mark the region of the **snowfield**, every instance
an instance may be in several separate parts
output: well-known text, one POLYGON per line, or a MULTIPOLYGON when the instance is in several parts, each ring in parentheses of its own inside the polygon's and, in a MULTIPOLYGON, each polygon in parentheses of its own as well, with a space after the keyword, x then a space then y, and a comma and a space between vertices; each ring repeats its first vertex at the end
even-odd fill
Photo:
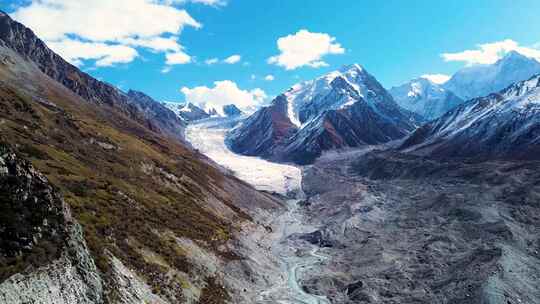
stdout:
POLYGON ((229 150, 225 143, 225 136, 227 131, 232 127, 229 119, 210 119, 188 125, 186 132, 186 138, 194 147, 220 165, 230 170, 240 179, 254 186, 256 189, 261 190, 278 193, 282 195, 292 195, 300 191, 301 185, 301 172, 300 168, 294 166, 274 163, 255 157, 245 156, 236 154, 229 150))

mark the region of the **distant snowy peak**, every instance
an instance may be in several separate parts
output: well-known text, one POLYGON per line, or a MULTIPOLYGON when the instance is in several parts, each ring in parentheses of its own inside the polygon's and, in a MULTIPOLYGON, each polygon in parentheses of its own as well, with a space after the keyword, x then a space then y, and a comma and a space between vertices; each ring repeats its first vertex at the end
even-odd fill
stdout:
POLYGON ((449 110, 452 109, 463 102, 462 98, 457 97, 454 93, 433 82, 428 79, 421 77, 412 80, 400 86, 391 88, 389 91, 398 105, 408 110, 421 115, 427 119, 434 119, 439 117, 449 110))
POLYGON ((298 127, 307 123, 325 110, 335 110, 349 106, 362 99, 369 102, 375 96, 379 93, 384 90, 374 77, 369 74, 363 67, 357 64, 351 64, 313 80, 300 83, 295 85, 284 94, 288 103, 288 115, 290 120, 298 127))
POLYGON ((164 105, 175 113, 179 117, 188 122, 203 119, 210 117, 208 113, 195 105, 191 103, 164 102, 163 101, 163 105, 164 105))
POLYGON ((491 93, 499 91, 514 83, 528 79, 533 76, 540 73, 540 62, 532 58, 527 57, 517 52, 512 51, 492 65, 478 65, 464 68, 453 75, 451 79, 442 86, 447 89, 466 100, 487 95, 491 93))
POLYGON ((411 152, 427 153, 431 155, 447 157, 452 156, 479 157, 492 156, 540 159, 540 74, 525 81, 518 82, 499 92, 484 97, 473 99, 417 130, 406 140, 402 148, 411 152))

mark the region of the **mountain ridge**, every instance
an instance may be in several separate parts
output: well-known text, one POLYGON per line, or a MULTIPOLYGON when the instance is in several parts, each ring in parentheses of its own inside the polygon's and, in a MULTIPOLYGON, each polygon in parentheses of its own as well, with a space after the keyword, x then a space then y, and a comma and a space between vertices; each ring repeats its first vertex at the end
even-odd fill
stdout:
POLYGON ((227 140, 231 149, 239 154, 255 155, 279 161, 290 161, 301 164, 310 163, 324 151, 373 144, 377 144, 400 138, 412 131, 421 118, 417 115, 399 107, 390 95, 377 80, 358 64, 353 64, 310 81, 295 85, 284 93, 275 98, 270 106, 262 108, 237 127, 229 132, 227 140), (255 131, 260 125, 262 130, 255 131))

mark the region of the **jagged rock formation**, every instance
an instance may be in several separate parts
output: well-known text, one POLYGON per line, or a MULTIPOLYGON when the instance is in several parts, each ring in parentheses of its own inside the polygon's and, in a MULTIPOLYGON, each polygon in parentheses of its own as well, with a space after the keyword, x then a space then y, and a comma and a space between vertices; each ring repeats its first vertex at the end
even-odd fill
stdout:
POLYGON ((447 113, 440 118, 421 127, 408 137, 400 148, 411 153, 441 157, 470 157, 480 159, 499 157, 503 158, 540 159, 540 76, 536 76, 531 79, 514 84, 500 92, 472 100, 447 113))
POLYGON ((102 281, 84 240, 81 228, 71 215, 69 208, 64 202, 62 197, 46 178, 4 144, 0 143, 0 271, 0 302, 5 304, 28 303, 103 303, 102 281))
POLYGON ((277 97, 269 107, 262 108, 250 117, 238 127, 231 131, 227 139, 233 151, 247 155, 256 155, 279 161, 290 161, 301 164, 310 163, 324 151, 343 148, 383 143, 403 137, 413 130, 421 118, 417 115, 400 108, 389 93, 364 69, 358 65, 351 65, 312 81, 296 85, 285 93, 277 97))
POLYGON ((184 103, 168 102, 164 102, 163 104, 177 115, 178 117, 187 122, 195 121, 208 118, 211 116, 202 109, 191 103, 187 103, 183 104, 184 103))
POLYGON ((225 116, 230 117, 238 116, 242 114, 242 112, 237 106, 233 104, 231 104, 223 106, 223 111, 225 115, 225 116))
POLYGON ((418 114, 429 120, 435 119, 464 102, 463 100, 447 89, 444 89, 442 85, 436 84, 425 78, 416 78, 400 86, 391 88, 389 91, 392 95, 395 101, 402 107, 418 114))

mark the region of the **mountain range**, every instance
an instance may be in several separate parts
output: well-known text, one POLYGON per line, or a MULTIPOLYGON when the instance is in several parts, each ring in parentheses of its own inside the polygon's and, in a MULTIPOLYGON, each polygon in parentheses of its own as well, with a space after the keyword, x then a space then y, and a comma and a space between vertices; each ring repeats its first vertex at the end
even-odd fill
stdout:
POLYGON ((422 120, 420 116, 399 107, 391 96, 374 77, 361 66, 355 64, 330 73, 319 78, 296 85, 284 93, 275 98, 270 106, 260 109, 228 134, 227 141, 232 150, 240 154, 261 156, 265 158, 281 161, 287 161, 303 164, 311 162, 327 150, 378 144, 401 138, 416 128, 422 120))
POLYGON ((186 122, 193 122, 204 119, 212 117, 233 117, 242 115, 243 113, 235 104, 224 105, 219 112, 212 107, 208 112, 192 103, 162 102, 162 104, 170 110, 174 112, 180 119, 186 122))
POLYGON ((258 237, 267 235, 269 215, 284 209, 281 201, 242 182, 187 145, 183 136, 185 122, 169 109, 142 92, 132 91, 126 93, 83 72, 54 53, 29 29, 0 11, 0 266, 0 303, 205 303, 248 302, 268 284, 267 277, 279 272, 279 266, 269 258, 268 246, 260 247, 258 237))
POLYGON ((53 52, 32 31, 0 11, 0 271, 0 303, 92 304, 171 303, 209 304, 248 303, 539 303, 540 265, 540 62, 512 51, 492 65, 467 66, 441 85, 420 77, 388 91, 364 67, 354 63, 312 80, 295 85, 249 116, 234 105, 203 109, 191 103, 159 102, 141 91, 124 91, 88 75, 53 52), (254 178, 259 186, 266 181, 279 181, 284 193, 252 187, 254 178), (230 152, 301 165, 275 164, 230 152), (239 162, 249 179, 240 180, 234 171, 239 162), (205 156, 195 144, 206 149, 205 156))
POLYGON ((406 151, 440 157, 498 158, 531 159, 540 159, 540 74, 527 80, 516 83, 501 91, 482 97, 473 99, 448 112, 439 118, 419 128, 407 138, 401 148, 406 151))
POLYGON ((493 64, 466 67, 458 71, 446 82, 442 84, 437 84, 425 78, 417 78, 397 87, 393 87, 389 91, 400 106, 423 116, 428 120, 437 118, 467 100, 497 92, 517 82, 525 80, 532 76, 540 73, 540 63, 536 60, 525 56, 515 51, 511 51, 493 64))

